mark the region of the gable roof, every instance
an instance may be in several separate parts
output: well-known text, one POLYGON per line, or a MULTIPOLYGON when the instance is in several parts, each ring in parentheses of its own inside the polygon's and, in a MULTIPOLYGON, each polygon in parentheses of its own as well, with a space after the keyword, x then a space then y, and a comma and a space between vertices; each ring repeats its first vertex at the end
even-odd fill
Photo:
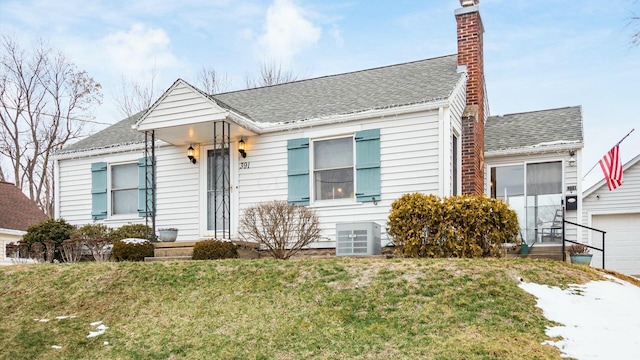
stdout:
MULTIPOLYGON (((449 98, 464 74, 457 71, 457 54, 341 74, 320 77, 264 87, 211 95, 207 95, 219 105, 258 123, 288 123, 330 116, 351 114, 369 110, 390 108, 435 101, 449 98)), ((146 113, 144 111, 119 122, 93 135, 64 148, 57 154, 61 154, 140 143, 144 141, 144 134, 130 128, 146 113)))
POLYGON ((547 146, 568 145, 574 144, 582 148, 583 140, 582 113, 580 106, 561 108, 519 113, 488 117, 485 126, 485 153, 543 148, 547 146))
POLYGON ((462 75, 457 72, 457 55, 451 55, 442 57, 322 77, 265 87, 212 95, 213 99, 219 101, 259 122, 292 122, 329 116, 349 114, 374 109, 379 109, 434 101, 448 98, 462 75))
MULTIPOLYGON (((600 181, 595 184, 585 191, 583 192, 582 197, 583 199, 587 197, 593 193, 606 185, 606 181, 603 177, 600 181)), ((623 166, 623 173, 638 163, 640 163, 640 154, 638 154, 632 159, 626 162, 623 166)))
POLYGON ((5 229, 26 231, 27 227, 48 219, 48 216, 33 202, 17 187, 14 184, 0 181, 0 209, 3 209, 0 213, 0 228, 5 229))

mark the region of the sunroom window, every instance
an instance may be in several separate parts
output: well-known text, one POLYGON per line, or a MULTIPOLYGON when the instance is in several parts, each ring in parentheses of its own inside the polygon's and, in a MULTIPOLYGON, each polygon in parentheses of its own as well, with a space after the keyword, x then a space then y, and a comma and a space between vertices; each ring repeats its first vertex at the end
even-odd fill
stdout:
POLYGON ((562 162, 531 163, 527 164, 491 167, 491 197, 500 199, 509 204, 517 213, 523 239, 529 243, 540 242, 559 242, 557 218, 561 213, 562 187, 562 162))
POLYGON ((318 140, 313 142, 314 190, 314 200, 326 200, 354 198, 354 142, 353 137, 338 138, 325 140, 318 140))

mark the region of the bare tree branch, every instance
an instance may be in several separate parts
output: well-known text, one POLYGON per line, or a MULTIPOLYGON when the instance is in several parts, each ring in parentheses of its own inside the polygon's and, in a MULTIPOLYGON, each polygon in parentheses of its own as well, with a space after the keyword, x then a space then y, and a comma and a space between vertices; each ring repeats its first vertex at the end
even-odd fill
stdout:
POLYGON ((230 86, 231 81, 227 74, 220 76, 213 68, 205 67, 203 66, 196 76, 196 83, 202 90, 208 94, 214 94, 221 93, 227 91, 230 86))
POLYGON ((102 102, 101 85, 97 83, 83 71, 78 70, 75 65, 61 53, 53 50, 40 41, 29 51, 24 51, 13 38, 2 35, 0 39, 0 119, 2 123, 0 129, 0 155, 6 157, 11 164, 13 182, 48 214, 53 214, 53 164, 50 156, 70 141, 85 135, 84 120, 91 121, 93 117, 90 112, 93 106, 102 102))
POLYGON ((283 69, 281 65, 274 62, 265 62, 262 63, 260 70, 260 75, 255 79, 250 78, 247 74, 245 78, 245 83, 247 89, 280 84, 298 80, 300 76, 292 71, 287 69, 283 69))
POLYGON ((147 109, 157 100, 161 94, 160 90, 157 88, 156 79, 157 78, 155 65, 150 71, 148 80, 145 82, 129 81, 123 76, 121 80, 121 92, 115 95, 115 101, 118 111, 125 117, 129 117, 147 109))

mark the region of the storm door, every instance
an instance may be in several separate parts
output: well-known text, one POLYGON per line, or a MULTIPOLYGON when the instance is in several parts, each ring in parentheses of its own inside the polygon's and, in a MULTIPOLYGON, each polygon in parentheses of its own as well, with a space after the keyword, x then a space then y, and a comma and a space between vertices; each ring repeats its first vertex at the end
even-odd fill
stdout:
POLYGON ((219 239, 230 239, 231 235, 231 175, 229 129, 229 124, 225 123, 216 123, 214 135, 214 147, 206 149, 206 179, 207 185, 206 190, 207 212, 207 233, 215 233, 215 237, 219 239))

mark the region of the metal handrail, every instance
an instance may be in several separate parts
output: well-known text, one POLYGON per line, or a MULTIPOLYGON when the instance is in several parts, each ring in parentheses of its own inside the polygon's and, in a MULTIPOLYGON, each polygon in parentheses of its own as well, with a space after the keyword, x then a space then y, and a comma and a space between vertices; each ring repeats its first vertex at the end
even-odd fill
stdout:
POLYGON ((602 269, 605 269, 605 237, 606 231, 579 224, 569 221, 565 219, 565 210, 563 206, 563 223, 562 227, 563 241, 562 246, 563 260, 566 260, 565 242, 569 242, 571 243, 585 246, 590 249, 596 250, 602 252, 602 269), (587 229, 592 231, 596 231, 602 233, 602 248, 599 248, 581 243, 579 242, 566 239, 565 224, 568 224, 587 229))

